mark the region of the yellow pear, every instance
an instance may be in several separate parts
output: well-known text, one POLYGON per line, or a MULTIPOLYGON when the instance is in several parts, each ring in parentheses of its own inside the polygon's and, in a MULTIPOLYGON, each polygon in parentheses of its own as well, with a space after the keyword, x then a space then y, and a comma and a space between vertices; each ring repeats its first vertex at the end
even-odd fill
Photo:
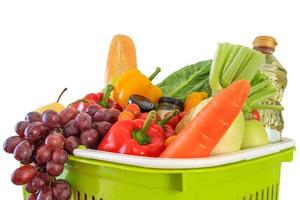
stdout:
POLYGON ((59 101, 64 92, 68 89, 66 87, 61 93, 58 98, 56 102, 45 105, 37 109, 36 108, 36 112, 42 113, 47 110, 52 110, 58 112, 60 112, 65 109, 65 106, 59 103, 59 101))

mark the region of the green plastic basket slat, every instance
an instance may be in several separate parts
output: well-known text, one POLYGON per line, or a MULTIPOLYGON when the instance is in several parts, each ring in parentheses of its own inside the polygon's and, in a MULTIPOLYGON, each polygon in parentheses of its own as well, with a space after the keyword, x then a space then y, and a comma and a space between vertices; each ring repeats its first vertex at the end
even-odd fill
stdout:
MULTIPOLYGON (((80 200, 132 200, 136 199, 151 200, 231 200, 278 200, 279 196, 280 175, 281 163, 292 161, 295 148, 291 148, 286 150, 266 156, 246 161, 214 167, 193 169, 154 169, 131 166, 70 156, 68 162, 65 166, 64 173, 59 177, 65 179, 71 184, 73 191, 72 200, 79 200, 78 196, 80 196, 80 200)), ((24 191, 24 199, 28 195, 24 191)))

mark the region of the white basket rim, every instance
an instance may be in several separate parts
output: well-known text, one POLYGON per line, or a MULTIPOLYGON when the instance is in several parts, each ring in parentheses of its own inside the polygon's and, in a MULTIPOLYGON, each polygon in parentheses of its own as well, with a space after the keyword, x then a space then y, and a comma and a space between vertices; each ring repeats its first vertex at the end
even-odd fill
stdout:
POLYGON ((74 155, 79 157, 92 159, 110 162, 141 167, 147 168, 170 169, 188 169, 199 168, 214 167, 238 162, 257 158, 265 156, 276 153, 295 146, 295 141, 291 139, 287 138, 282 138, 281 142, 272 143, 262 146, 249 149, 241 150, 236 152, 218 155, 214 155, 209 157, 203 158, 180 158, 176 159, 172 158, 156 158, 128 155, 108 152, 89 149, 75 149, 73 152, 74 155))

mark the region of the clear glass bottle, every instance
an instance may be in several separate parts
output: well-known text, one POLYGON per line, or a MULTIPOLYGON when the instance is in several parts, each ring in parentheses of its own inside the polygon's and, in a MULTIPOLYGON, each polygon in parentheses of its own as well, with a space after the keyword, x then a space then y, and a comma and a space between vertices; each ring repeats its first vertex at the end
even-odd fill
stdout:
MULTIPOLYGON (((260 70, 265 74, 266 74, 269 79, 273 81, 273 86, 277 89, 277 93, 271 98, 262 103, 269 105, 280 105, 283 95, 285 89, 287 84, 287 72, 284 68, 274 56, 273 54, 275 50, 277 43, 274 37, 267 36, 259 36, 255 38, 253 44, 253 48, 261 52, 266 55, 265 63, 260 70)), ((281 140, 281 136, 284 125, 284 123, 281 111, 271 110, 259 110, 260 115, 266 129, 269 138, 269 142, 276 142, 281 140)))

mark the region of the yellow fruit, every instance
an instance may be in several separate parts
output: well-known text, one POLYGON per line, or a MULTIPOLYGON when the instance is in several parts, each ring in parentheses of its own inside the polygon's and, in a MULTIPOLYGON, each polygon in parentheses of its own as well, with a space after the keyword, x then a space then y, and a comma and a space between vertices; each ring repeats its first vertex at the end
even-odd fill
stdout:
POLYGON ((56 103, 52 103, 41 107, 37 109, 36 108, 36 112, 42 113, 47 110, 52 110, 58 112, 60 112, 65 109, 65 106, 59 103, 55 102, 56 103))
POLYGON ((64 92, 68 89, 66 87, 61 93, 58 98, 56 102, 45 105, 35 110, 37 112, 42 113, 47 110, 52 110, 58 112, 60 112, 65 109, 65 106, 59 103, 59 101, 64 92))
POLYGON ((109 53, 108 53, 106 69, 105 81, 105 85, 109 83, 112 79, 114 79, 130 69, 136 69, 137 67, 136 53, 135 46, 133 41, 129 36, 123 35, 116 35, 112 40, 110 46, 109 53))

